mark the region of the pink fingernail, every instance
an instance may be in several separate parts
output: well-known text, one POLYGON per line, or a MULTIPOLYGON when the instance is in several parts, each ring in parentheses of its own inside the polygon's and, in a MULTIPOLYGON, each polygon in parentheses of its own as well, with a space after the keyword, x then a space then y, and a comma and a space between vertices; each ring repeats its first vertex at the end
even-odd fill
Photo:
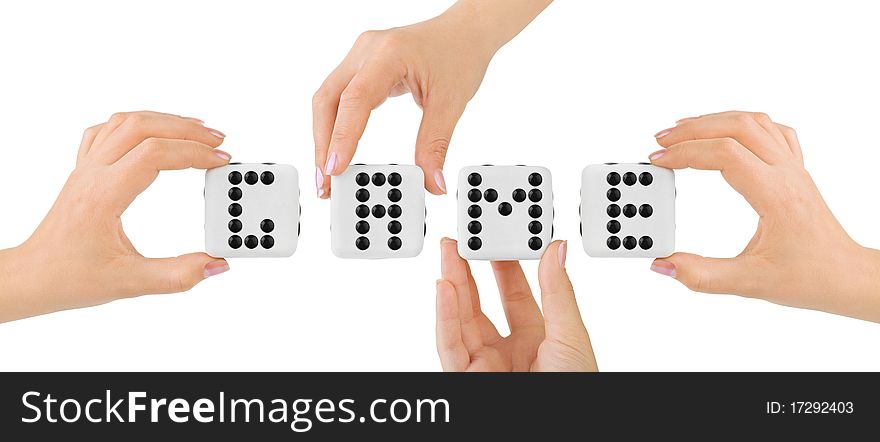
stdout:
POLYGON ((563 241, 559 246, 557 250, 558 260, 560 267, 564 268, 566 260, 567 254, 567 241, 563 241))
POLYGON ((668 128, 670 129, 665 129, 659 132, 654 135, 656 139, 659 139, 664 137, 668 135, 673 129, 674 128, 668 128))
POLYGON ((215 129, 207 128, 208 132, 212 134, 214 136, 221 139, 225 138, 226 135, 223 133, 215 129))
POLYGON ((224 151, 218 149, 214 149, 214 154, 220 158, 226 161, 228 161, 231 159, 231 155, 228 153, 224 151))
POLYGON ((333 173, 337 165, 338 161, 338 156, 336 152, 332 152, 328 158, 325 167, 324 174, 329 176, 333 173))
POLYGON ((676 269, 674 264, 666 261, 655 260, 652 264, 650 269, 655 272, 660 274, 674 278, 676 277, 676 269))
POLYGON ((315 178, 316 183, 317 195, 319 198, 323 196, 324 192, 323 186, 324 182, 324 176, 320 168, 316 167, 316 171, 315 178))
POLYGON ((434 176, 435 182, 438 187, 442 191, 443 195, 447 193, 445 181, 442 171, 442 170, 439 169, 434 172, 434 176))
POLYGON ((652 153, 649 157, 650 161, 654 161, 662 157, 666 154, 667 150, 666 149, 662 149, 652 153))
POLYGON ((225 260, 219 260, 208 263, 204 268, 204 277, 206 278, 220 274, 225 272, 229 270, 230 268, 228 264, 225 260))

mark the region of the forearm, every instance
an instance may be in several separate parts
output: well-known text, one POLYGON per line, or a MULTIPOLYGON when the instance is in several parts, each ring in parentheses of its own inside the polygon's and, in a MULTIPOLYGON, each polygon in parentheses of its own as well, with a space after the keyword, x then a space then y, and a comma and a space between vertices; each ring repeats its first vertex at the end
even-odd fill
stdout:
POLYGON ((863 248, 862 259, 851 266, 851 280, 848 292, 852 302, 852 311, 845 313, 849 316, 880 323, 880 250, 863 248))
POLYGON ((460 0, 442 15, 450 18, 463 21, 475 27, 485 39, 484 41, 489 49, 494 52, 512 39, 520 32, 550 4, 553 0, 460 0))
POLYGON ((11 321, 33 315, 27 313, 31 308, 26 305, 27 301, 30 297, 22 281, 23 277, 21 266, 18 258, 21 254, 19 247, 10 249, 0 250, 0 323, 11 321))

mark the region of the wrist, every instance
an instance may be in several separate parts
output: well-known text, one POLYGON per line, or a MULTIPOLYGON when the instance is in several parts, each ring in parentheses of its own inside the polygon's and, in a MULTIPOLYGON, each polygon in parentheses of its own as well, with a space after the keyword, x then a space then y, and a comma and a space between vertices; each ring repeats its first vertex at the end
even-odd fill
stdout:
POLYGON ((880 323, 880 250, 859 246, 853 260, 849 261, 847 277, 843 284, 844 290, 839 291, 838 296, 846 298, 839 300, 852 306, 851 311, 844 313, 849 316, 880 323))
POLYGON ((35 277, 34 272, 37 264, 28 258, 25 246, 24 245, 9 249, 0 250, 0 323, 6 322, 40 314, 37 310, 40 303, 37 301, 40 297, 39 291, 40 279, 35 277))
POLYGON ((472 41, 488 52, 490 56, 512 39, 552 2, 552 0, 460 0, 438 17, 453 23, 472 37, 472 41))

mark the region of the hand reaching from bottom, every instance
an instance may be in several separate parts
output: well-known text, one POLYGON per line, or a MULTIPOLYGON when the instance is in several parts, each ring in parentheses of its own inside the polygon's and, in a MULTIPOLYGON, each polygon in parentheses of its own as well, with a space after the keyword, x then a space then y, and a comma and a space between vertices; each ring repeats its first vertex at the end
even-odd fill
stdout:
POLYGON ((598 371, 587 331, 582 321, 571 283, 564 268, 567 242, 555 241, 546 249, 539 266, 539 280, 543 310, 539 309, 521 267, 517 261, 491 262, 511 333, 503 338, 480 308, 480 298, 467 261, 458 255, 456 241, 446 238, 441 241, 442 279, 437 281, 437 347, 443 369, 447 371, 598 371))

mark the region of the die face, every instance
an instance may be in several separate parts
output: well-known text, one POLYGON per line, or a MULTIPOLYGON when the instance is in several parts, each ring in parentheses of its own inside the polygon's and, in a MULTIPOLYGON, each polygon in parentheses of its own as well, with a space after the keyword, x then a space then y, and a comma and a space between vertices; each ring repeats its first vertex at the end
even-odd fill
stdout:
POLYGON ((408 165, 351 165, 343 174, 331 177, 331 247, 334 254, 341 258, 355 258, 374 259, 415 257, 422 251, 425 234, 425 210, 424 175, 419 167, 408 165))
POLYGON ((251 257, 289 257, 295 252, 298 240, 300 217, 298 174, 294 166, 277 164, 231 164, 226 166, 207 170, 205 182, 205 226, 206 252, 211 256, 228 258, 251 257))
POLYGON ((594 257, 664 257, 673 254, 675 246, 675 184, 673 171, 648 164, 613 164, 587 165, 582 174, 580 217, 583 246, 588 255, 594 257))
POLYGON ((457 192, 458 216, 458 251, 463 258, 477 260, 517 260, 540 259, 544 251, 552 240, 553 226, 553 207, 552 178, 549 170, 543 167, 521 166, 472 166, 463 168, 459 173, 457 192))

